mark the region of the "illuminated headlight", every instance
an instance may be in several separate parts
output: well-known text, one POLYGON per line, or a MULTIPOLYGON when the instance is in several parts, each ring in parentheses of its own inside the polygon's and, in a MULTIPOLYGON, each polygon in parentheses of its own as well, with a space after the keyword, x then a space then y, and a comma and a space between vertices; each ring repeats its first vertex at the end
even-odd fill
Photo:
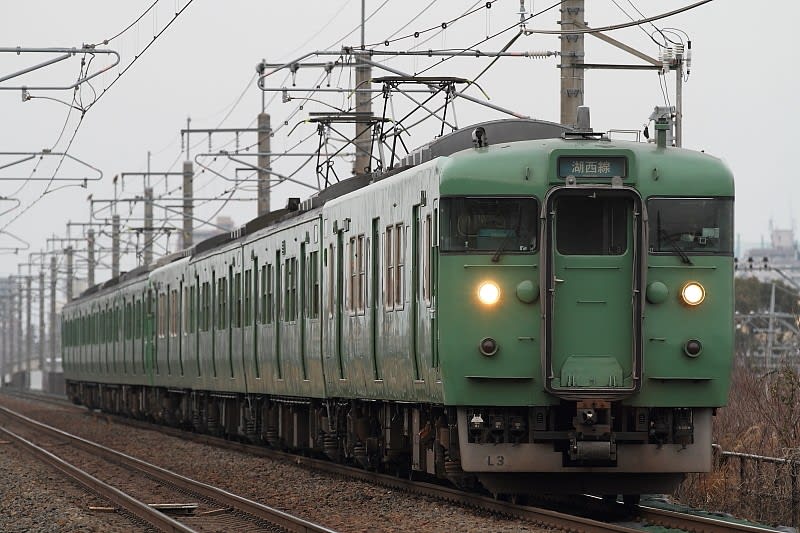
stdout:
POLYGON ((692 281, 685 284, 681 290, 681 297, 686 304, 692 306, 696 306, 702 303, 705 298, 705 289, 700 283, 692 281))
POLYGON ((492 281, 485 281, 480 284, 477 291, 477 295, 480 302, 485 305, 494 305, 499 301, 501 293, 498 285, 492 281))

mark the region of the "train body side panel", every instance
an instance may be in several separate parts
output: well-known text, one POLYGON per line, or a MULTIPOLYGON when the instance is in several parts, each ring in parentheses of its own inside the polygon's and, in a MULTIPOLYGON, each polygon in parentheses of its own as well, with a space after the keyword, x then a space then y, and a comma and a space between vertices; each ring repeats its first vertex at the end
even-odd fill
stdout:
POLYGON ((430 254, 430 249, 422 250, 422 225, 429 215, 431 220, 438 201, 438 169, 436 161, 416 167, 414 171, 382 180, 359 192, 330 202, 323 209, 324 262, 323 319, 323 357, 328 396, 382 399, 415 402, 440 402, 442 397, 439 369, 434 358, 434 345, 431 325, 435 310, 421 295, 422 253, 430 254))

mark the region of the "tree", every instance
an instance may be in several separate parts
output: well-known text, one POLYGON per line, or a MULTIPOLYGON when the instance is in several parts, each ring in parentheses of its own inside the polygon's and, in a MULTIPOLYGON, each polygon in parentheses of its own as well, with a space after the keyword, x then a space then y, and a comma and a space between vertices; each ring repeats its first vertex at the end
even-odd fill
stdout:
MULTIPOLYGON (((754 276, 745 278, 735 278, 735 310, 741 314, 768 312, 770 307, 771 286, 773 282, 762 282, 754 276)), ((800 295, 796 289, 779 280, 774 282, 776 286, 775 299, 775 311, 797 314, 799 309, 798 302, 800 295)))

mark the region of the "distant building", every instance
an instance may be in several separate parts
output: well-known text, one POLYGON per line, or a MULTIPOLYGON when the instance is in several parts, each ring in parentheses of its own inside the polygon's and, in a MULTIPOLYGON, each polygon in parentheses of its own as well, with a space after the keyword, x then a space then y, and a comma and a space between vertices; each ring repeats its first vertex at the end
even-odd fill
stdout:
POLYGON ((780 280, 789 282, 800 287, 800 253, 793 229, 775 229, 770 222, 770 246, 755 247, 747 250, 743 256, 737 258, 737 276, 754 276, 763 281, 780 280))
MULTIPOLYGON (((214 223, 214 226, 207 225, 193 231, 193 243, 196 244, 214 236, 232 231, 237 228, 234 221, 231 217, 223 215, 217 217, 214 223)), ((182 236, 178 241, 177 250, 180 250, 184 248, 182 236)))

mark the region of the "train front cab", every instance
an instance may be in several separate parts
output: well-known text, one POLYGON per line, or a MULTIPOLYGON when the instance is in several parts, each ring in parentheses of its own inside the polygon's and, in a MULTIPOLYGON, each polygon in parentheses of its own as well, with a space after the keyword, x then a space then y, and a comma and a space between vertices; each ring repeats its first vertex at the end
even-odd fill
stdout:
MULTIPOLYGON (((549 189, 542 200, 537 261, 530 266, 539 270, 540 299, 524 312, 540 316, 538 368, 520 372, 518 345, 527 335, 486 335, 506 349, 489 355, 498 367, 505 354, 504 370, 466 376, 471 393, 464 398, 490 398, 479 393, 479 387, 493 388, 493 406, 457 408, 460 467, 494 493, 547 492, 644 493, 671 492, 688 472, 707 472, 711 466, 711 425, 713 408, 725 403, 730 365, 731 304, 730 249, 732 226, 732 187, 717 197, 645 197, 641 189, 615 181, 586 183, 569 179, 549 189), (703 291, 701 301, 686 291, 703 291)), ((513 294, 484 323, 525 322, 519 310, 520 284, 516 279, 499 283, 500 291, 513 294)), ((495 278, 509 277, 495 267, 495 278)), ((446 295, 442 287, 443 315, 446 295)))

